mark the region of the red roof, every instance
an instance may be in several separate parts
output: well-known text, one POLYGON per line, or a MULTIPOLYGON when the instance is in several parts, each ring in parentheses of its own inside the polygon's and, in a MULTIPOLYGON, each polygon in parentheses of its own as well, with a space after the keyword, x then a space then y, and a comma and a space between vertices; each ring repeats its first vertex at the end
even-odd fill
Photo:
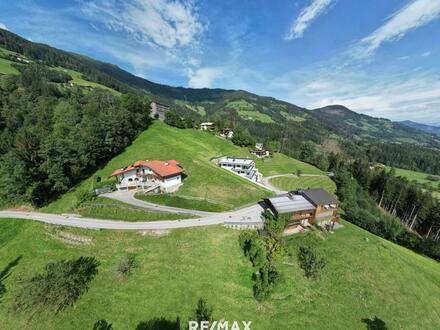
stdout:
POLYGON ((111 176, 116 176, 127 172, 142 166, 150 168, 153 172, 161 177, 166 177, 183 173, 183 169, 180 165, 176 160, 170 160, 165 162, 158 160, 154 160, 148 161, 140 160, 135 162, 132 166, 126 167, 127 168, 117 170, 112 173, 111 176))
POLYGON ((124 173, 128 172, 135 169, 135 167, 134 166, 130 166, 125 168, 119 169, 114 171, 110 176, 116 176, 121 174, 124 173))

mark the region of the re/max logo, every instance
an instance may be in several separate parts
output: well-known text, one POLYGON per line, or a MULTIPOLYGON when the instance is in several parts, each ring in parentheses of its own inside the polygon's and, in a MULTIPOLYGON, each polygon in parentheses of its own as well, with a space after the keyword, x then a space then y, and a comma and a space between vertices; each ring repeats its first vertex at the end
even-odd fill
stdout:
POLYGON ((207 321, 201 321, 200 323, 196 321, 189 321, 189 330, 251 330, 251 321, 234 321, 230 323, 227 321, 215 321, 211 322, 207 321))

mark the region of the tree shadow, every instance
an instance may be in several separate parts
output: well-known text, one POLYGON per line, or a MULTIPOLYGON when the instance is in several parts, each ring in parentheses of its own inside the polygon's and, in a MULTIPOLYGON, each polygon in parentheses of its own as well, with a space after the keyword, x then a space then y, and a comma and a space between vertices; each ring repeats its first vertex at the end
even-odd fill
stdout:
POLYGON ((0 273, 0 301, 1 303, 1 298, 6 292, 7 291, 5 286, 3 283, 3 281, 9 277, 11 273, 11 269, 18 265, 19 262, 22 257, 23 256, 18 256, 18 257, 11 261, 0 273))
POLYGON ((143 321, 138 324, 136 328, 136 330, 179 330, 181 329, 180 324, 180 319, 177 317, 175 321, 168 320, 163 317, 159 318, 155 318, 147 321, 143 321))
POLYGON ((387 330, 388 328, 385 322, 376 316, 372 317, 374 318, 366 318, 362 319, 362 322, 366 324, 366 328, 369 330, 387 330))

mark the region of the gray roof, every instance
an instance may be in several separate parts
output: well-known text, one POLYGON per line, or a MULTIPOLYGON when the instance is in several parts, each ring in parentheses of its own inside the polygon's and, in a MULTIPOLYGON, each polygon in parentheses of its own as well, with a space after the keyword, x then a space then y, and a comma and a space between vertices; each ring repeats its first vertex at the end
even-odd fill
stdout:
POLYGON ((302 196, 300 195, 286 194, 282 194, 284 195, 280 195, 267 199, 272 205, 278 214, 297 212, 298 211, 314 210, 315 206, 313 205, 302 196))
POLYGON ((330 194, 325 190, 320 188, 316 188, 318 189, 313 189, 301 190, 297 192, 302 195, 309 201, 315 205, 321 205, 334 204, 338 202, 337 198, 334 196, 330 194))

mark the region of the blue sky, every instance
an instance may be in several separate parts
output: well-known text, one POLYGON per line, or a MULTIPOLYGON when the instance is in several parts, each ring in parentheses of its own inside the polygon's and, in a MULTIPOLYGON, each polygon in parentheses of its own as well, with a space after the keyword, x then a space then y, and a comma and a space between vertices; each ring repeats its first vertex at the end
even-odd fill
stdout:
POLYGON ((0 6, 0 25, 33 41, 47 43, 56 47, 88 55, 97 59, 116 64, 129 71, 155 82, 177 86, 243 89, 262 95, 272 96, 304 107, 313 108, 331 104, 343 104, 355 111, 396 120, 409 119, 430 124, 440 124, 440 0, 279 0, 275 1, 255 0, 126 0, 79 0, 75 1, 51 0, 18 0, 13 2, 1 1, 0 6))

